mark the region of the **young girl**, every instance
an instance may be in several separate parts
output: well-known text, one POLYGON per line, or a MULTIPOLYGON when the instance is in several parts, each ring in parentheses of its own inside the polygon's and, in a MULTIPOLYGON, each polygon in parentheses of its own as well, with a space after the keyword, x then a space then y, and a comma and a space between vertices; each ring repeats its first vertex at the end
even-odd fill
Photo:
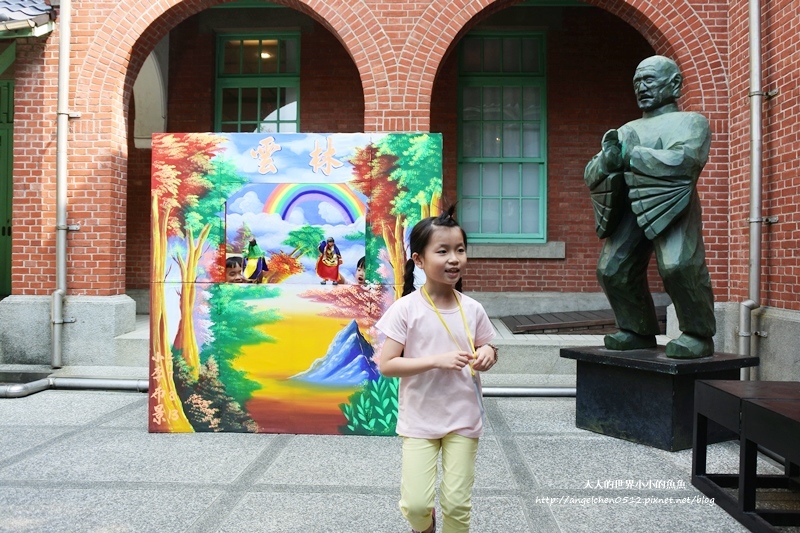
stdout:
POLYGON ((454 206, 445 213, 425 219, 415 225, 410 236, 411 257, 405 268, 404 296, 394 303, 376 325, 387 337, 381 352, 379 369, 384 376, 400 377, 397 432, 403 439, 403 450, 400 509, 415 532, 433 532, 436 528, 434 501, 438 453, 442 453, 442 478, 440 493, 444 533, 469 532, 471 508, 471 496, 479 437, 483 430, 481 390, 478 372, 490 369, 497 361, 497 349, 489 343, 495 333, 485 311, 478 302, 456 291, 466 264, 466 235, 453 218, 454 206), (419 291, 413 290, 414 267, 423 269, 427 279, 419 291))

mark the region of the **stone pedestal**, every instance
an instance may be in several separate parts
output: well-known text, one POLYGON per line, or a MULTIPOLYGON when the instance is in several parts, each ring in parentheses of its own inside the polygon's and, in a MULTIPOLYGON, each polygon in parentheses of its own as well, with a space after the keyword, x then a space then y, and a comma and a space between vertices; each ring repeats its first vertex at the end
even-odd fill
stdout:
MULTIPOLYGON (((596 347, 561 348, 560 356, 577 360, 576 406, 576 427, 670 451, 692 448, 694 402, 694 382, 699 379, 739 379, 740 368, 759 365, 759 357, 720 353, 705 358, 688 360, 666 358, 663 347, 643 350, 619 351, 596 347)), ((735 437, 721 427, 711 429, 710 443, 735 437)))

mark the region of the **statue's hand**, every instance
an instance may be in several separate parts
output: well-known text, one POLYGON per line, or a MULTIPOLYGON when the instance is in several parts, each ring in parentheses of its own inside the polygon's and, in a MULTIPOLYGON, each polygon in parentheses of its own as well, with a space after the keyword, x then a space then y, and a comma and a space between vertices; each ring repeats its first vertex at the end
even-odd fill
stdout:
POLYGON ((603 170, 607 173, 609 173, 621 170, 623 165, 622 148, 617 130, 613 129, 606 132, 603 137, 601 144, 601 165, 603 170))
POLYGON ((632 128, 624 127, 619 130, 620 143, 622 147, 621 155, 623 162, 624 170, 630 170, 630 159, 634 148, 640 145, 640 141, 636 132, 632 128))

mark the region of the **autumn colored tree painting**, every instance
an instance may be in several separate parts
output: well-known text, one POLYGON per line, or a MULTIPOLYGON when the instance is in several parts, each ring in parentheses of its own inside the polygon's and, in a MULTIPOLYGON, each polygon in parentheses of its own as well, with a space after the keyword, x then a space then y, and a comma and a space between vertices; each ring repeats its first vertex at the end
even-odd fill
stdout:
POLYGON ((380 377, 374 359, 383 341, 373 324, 397 296, 395 284, 401 284, 408 229, 423 217, 438 213, 441 193, 441 136, 429 134, 191 134, 160 134, 153 137, 152 196, 151 373, 149 429, 158 432, 215 431, 248 431, 393 435, 397 408, 397 380, 380 377), (262 259, 267 271, 248 283, 226 283, 225 264, 233 258, 248 262, 252 253, 262 259), (329 238, 335 240, 338 276, 332 284, 319 277, 323 250, 329 238), (355 277, 356 263, 365 257, 368 285, 358 285, 355 277))
POLYGON ((384 281, 395 285, 396 296, 401 297, 402 291, 404 266, 406 261, 406 233, 421 219, 439 214, 441 207, 441 135, 424 134, 387 135, 356 153, 351 160, 354 175, 353 186, 370 196, 367 220, 368 234, 367 249, 375 253, 382 249, 387 253, 392 272, 384 281))

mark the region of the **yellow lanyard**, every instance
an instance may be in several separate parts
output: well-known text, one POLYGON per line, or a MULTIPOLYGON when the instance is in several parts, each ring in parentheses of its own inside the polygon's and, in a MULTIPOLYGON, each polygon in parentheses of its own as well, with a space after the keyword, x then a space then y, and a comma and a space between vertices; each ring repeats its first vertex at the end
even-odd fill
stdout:
MULTIPOLYGON (((448 326, 443 317, 430 296, 424 286, 423 286, 421 290, 435 311, 438 317, 451 337, 458 349, 462 350, 456 338, 448 326)), ((476 352, 473 340, 470 333, 468 324, 462 307, 459 299, 454 290, 454 293, 461 316, 463 321, 471 352, 474 356, 476 352)), ((471 360, 468 366, 473 377, 475 374, 471 360)))

